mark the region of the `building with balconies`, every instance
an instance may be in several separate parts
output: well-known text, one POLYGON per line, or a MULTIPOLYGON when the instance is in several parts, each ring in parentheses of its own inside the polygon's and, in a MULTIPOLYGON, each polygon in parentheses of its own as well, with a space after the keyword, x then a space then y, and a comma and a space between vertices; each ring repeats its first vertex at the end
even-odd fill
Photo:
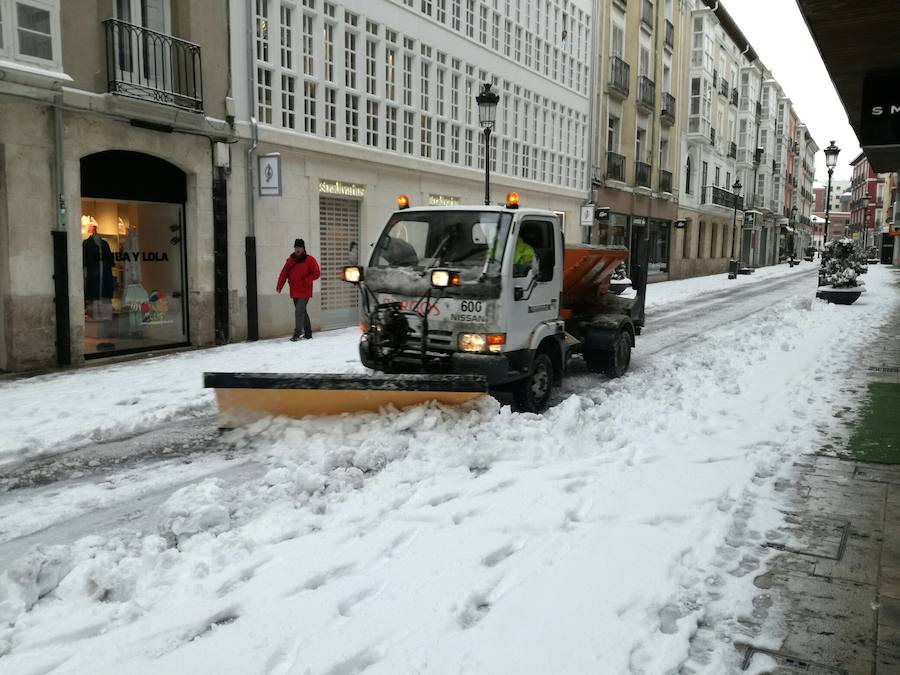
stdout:
POLYGON ((86 359, 190 345, 210 345, 227 333, 231 318, 227 302, 227 238, 224 228, 227 198, 226 176, 216 166, 226 165, 230 138, 227 25, 226 6, 210 0, 177 3, 166 0, 50 0, 11 2, 0 0, 0 247, 0 371, 21 371, 81 363, 86 359))
POLYGON ((743 105, 745 117, 755 110, 758 76, 752 85, 741 77, 757 59, 756 53, 722 3, 703 0, 692 0, 686 4, 690 10, 690 39, 686 41, 692 45, 688 67, 684 73, 689 94, 687 125, 681 148, 682 177, 679 196, 679 219, 686 222, 673 240, 672 272, 674 279, 726 271, 729 257, 738 253, 737 233, 743 224, 744 192, 733 187, 739 177, 738 162, 748 166, 752 161, 752 147, 747 139, 750 132, 745 126, 743 139, 739 138, 739 119, 743 105))
MULTIPOLYGON (((299 0, 290 3, 273 0, 230 0, 232 59, 239 142, 234 148, 247 187, 235 209, 254 220, 258 269, 278 270, 294 237, 303 237, 323 270, 310 309, 314 328, 352 325, 358 321, 357 292, 338 278, 354 244, 367 255, 402 192, 414 205, 478 204, 484 202, 485 142, 475 98, 486 82, 500 96, 490 139, 491 203, 502 203, 507 191, 519 191, 523 205, 560 211, 570 240, 580 239, 580 207, 588 200, 590 173, 590 95, 592 91, 593 0, 571 0, 552 4, 525 1, 485 2, 386 0, 299 0), (258 194, 266 168, 279 168, 282 179, 269 194, 258 194)), ((256 298, 260 336, 288 334, 293 326, 285 301, 269 282, 260 282, 256 298)), ((621 64, 604 61, 611 96, 635 98, 635 84, 623 51, 621 64)))
POLYGON ((592 198, 595 205, 609 210, 609 217, 595 222, 583 232, 585 241, 629 246, 636 237, 649 237, 651 250, 650 271, 652 281, 668 278, 671 255, 672 224, 676 217, 679 173, 678 159, 686 102, 682 73, 686 68, 688 33, 687 15, 680 0, 642 0, 635 2, 620 0, 595 0, 593 13, 603 19, 598 29, 595 71, 598 75, 595 100, 594 167, 592 178, 592 198))

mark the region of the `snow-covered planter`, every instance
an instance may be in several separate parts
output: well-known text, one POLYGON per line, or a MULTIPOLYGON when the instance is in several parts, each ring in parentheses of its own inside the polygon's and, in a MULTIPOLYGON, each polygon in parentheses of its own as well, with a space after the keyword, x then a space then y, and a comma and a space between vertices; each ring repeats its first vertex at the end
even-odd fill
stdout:
POLYGON ((858 278, 860 274, 864 273, 864 265, 861 253, 849 238, 827 242, 824 249, 819 274, 819 289, 816 296, 836 304, 851 304, 856 301, 864 290, 858 278))

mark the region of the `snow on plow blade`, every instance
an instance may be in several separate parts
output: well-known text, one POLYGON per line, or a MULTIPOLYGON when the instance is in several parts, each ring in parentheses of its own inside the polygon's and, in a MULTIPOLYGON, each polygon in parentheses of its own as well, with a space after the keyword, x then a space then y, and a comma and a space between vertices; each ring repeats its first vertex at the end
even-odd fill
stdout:
POLYGON ((459 405, 486 395, 488 391, 486 378, 478 375, 429 375, 425 374, 393 375, 233 373, 204 373, 204 387, 215 389, 220 415, 220 427, 232 428, 266 416, 284 416, 294 418, 366 411, 377 411, 386 406, 401 408, 432 401, 450 405, 459 405))

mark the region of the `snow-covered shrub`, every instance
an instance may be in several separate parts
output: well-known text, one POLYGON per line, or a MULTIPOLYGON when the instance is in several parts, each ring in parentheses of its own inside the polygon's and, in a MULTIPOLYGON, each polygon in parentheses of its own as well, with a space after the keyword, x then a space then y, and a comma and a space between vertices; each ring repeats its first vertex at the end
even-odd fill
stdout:
POLYGON ((830 286, 834 288, 849 288, 858 286, 857 276, 864 272, 864 262, 863 253, 856 247, 850 238, 829 241, 823 250, 820 272, 820 285, 830 286))

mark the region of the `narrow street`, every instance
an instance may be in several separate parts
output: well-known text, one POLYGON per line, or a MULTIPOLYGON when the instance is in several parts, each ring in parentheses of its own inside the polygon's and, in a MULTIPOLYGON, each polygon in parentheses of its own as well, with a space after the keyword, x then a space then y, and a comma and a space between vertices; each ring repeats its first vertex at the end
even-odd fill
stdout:
MULTIPOLYGON (((732 644, 778 634, 777 614, 750 623, 742 619, 760 592, 752 583, 773 552, 762 545, 783 525, 778 508, 792 461, 823 444, 816 420, 829 418, 832 402, 843 395, 818 355, 836 335, 850 336, 851 353, 831 357, 845 366, 898 301, 889 270, 872 269, 869 292, 851 311, 814 301, 815 276, 809 266, 782 276, 652 306, 629 375, 617 381, 582 374, 568 380, 554 407, 542 416, 510 414, 489 400, 466 410, 418 408, 393 416, 363 415, 298 422, 276 421, 219 437, 209 417, 194 419, 181 442, 151 433, 128 440, 135 454, 112 445, 87 447, 45 463, 19 465, 0 498, 0 560, 16 583, 1 590, 0 611, 12 627, 0 634, 3 672, 23 673, 50 668, 65 672, 145 672, 194 667, 221 672, 431 672, 536 670, 546 672, 732 672, 743 657, 732 644), (486 647, 503 640, 503 652, 486 647)), ((354 348, 355 335, 344 333, 322 338, 332 352, 354 348)))

